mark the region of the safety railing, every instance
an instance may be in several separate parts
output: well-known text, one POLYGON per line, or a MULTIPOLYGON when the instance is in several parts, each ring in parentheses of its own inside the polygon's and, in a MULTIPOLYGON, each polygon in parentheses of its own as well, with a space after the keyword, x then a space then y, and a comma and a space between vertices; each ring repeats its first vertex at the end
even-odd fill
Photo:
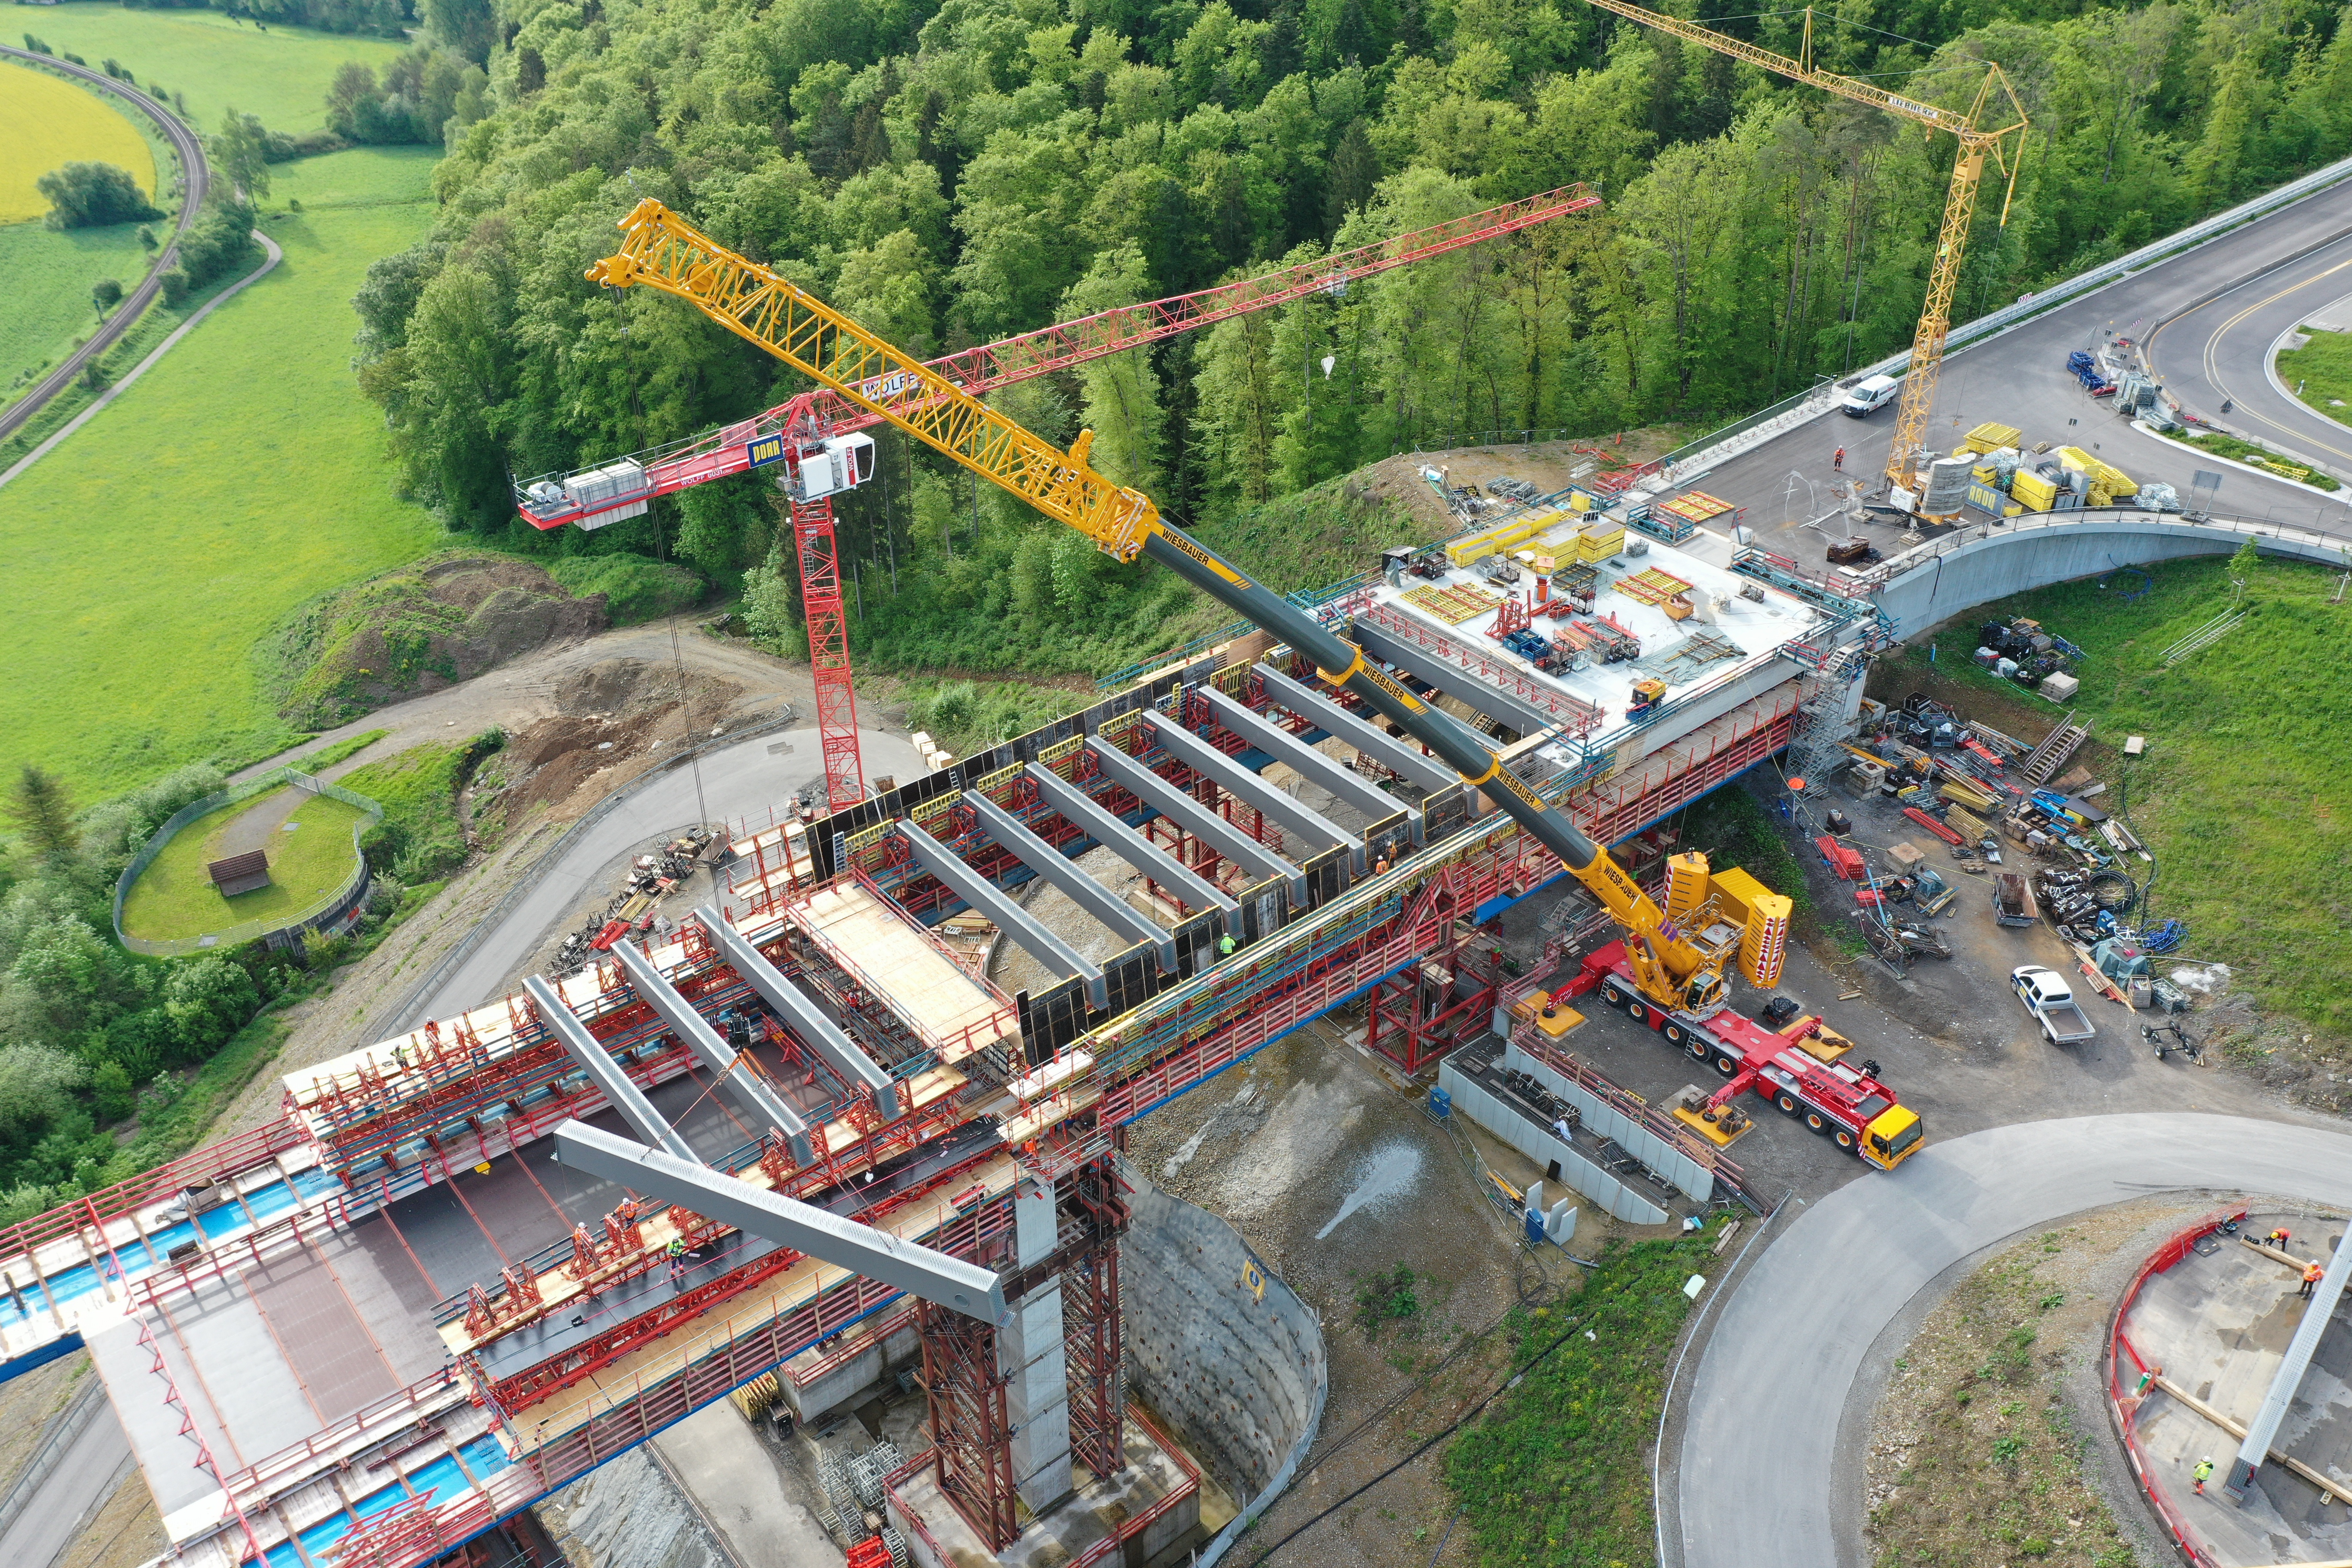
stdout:
POLYGON ((2190 1253, 2199 1239, 2229 1221, 2243 1219, 2247 1211, 2242 1205, 2216 1210, 2172 1237, 2145 1260, 2110 1313, 2105 1366, 2105 1394, 2109 1415, 2137 1486, 2191 1568, 2210 1568, 2214 1562, 2193 1533, 2179 1509, 2167 1498, 2145 1467, 2137 1435, 2137 1415, 2143 1396, 2137 1379, 2149 1377, 2152 1372, 2124 1332, 2123 1322, 2148 1279, 2171 1268, 2190 1253), (2126 1390, 2123 1384, 2122 1361, 2128 1359, 2136 1373, 2135 1386, 2126 1390))
POLYGON ((119 877, 112 902, 113 929, 118 939, 129 950, 153 956, 177 956, 227 946, 339 917, 369 883, 370 874, 359 845, 366 826, 383 819, 382 804, 288 766, 276 769, 247 783, 207 795, 180 809, 153 833, 119 877), (352 826, 354 872, 333 892, 315 900, 295 913, 247 921, 190 938, 150 939, 132 937, 122 930, 122 910, 131 888, 184 826, 213 812, 283 786, 333 798, 362 811, 367 822, 352 826))

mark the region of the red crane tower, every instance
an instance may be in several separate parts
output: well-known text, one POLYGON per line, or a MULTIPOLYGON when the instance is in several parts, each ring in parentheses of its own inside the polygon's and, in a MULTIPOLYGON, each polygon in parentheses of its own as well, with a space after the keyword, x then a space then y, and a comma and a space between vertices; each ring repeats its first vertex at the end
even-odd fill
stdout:
MULTIPOLYGON (((822 388, 714 432, 651 449, 599 468, 540 477, 516 486, 520 516, 541 530, 573 524, 589 530, 645 513, 651 500, 702 483, 782 462, 808 626, 827 800, 835 810, 865 797, 856 733, 853 677, 829 498, 872 477, 875 447, 863 431, 885 421, 834 391, 822 388)), ((941 357, 928 365, 973 395, 1318 292, 1338 295, 1353 280, 1601 205, 1591 187, 1577 185, 1545 193, 1317 261, 1277 269, 1201 291, 1112 310, 941 357)), ((898 387, 860 388, 875 398, 896 395, 898 387)))

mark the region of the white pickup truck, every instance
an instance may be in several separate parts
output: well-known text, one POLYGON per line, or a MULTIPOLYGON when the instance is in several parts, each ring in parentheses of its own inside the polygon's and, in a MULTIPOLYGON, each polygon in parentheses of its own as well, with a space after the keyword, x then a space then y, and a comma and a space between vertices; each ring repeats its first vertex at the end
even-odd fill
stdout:
POLYGON ((2093 1037, 2096 1031, 2073 995, 2068 982, 2057 973, 2043 967, 2028 965, 2012 970, 2011 984, 2052 1045, 2068 1045, 2093 1037))

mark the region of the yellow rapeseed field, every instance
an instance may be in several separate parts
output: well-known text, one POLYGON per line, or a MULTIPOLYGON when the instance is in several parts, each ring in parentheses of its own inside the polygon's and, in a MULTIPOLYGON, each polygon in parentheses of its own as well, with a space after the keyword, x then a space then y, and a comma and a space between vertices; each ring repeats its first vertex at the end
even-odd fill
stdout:
POLYGON ((152 153, 134 124, 97 94, 36 68, 6 62, 0 68, 0 224, 39 218, 49 207, 36 187, 39 176, 71 161, 111 163, 125 169, 152 198, 155 179, 152 153))

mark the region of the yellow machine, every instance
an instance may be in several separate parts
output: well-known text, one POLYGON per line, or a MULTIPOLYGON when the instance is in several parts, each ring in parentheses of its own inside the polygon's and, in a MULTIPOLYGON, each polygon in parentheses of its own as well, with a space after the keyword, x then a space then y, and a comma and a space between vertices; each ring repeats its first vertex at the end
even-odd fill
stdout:
POLYGON ((1622 0, 1589 0, 1602 9, 1783 77, 1907 118, 1931 130, 1955 135, 1959 142, 1923 310, 1916 325, 1885 472, 1891 485, 1909 487, 1922 455, 1955 294, 1987 157, 2009 180, 2000 223, 2007 225, 2028 120, 2021 103, 1999 65, 1990 65, 1965 115, 1922 103, 1868 82, 1817 68, 1812 58, 1812 7, 1805 7, 1801 57, 1794 60, 1700 26, 1622 0), (1980 123, 1999 91, 2015 118, 1989 130, 1980 123))

